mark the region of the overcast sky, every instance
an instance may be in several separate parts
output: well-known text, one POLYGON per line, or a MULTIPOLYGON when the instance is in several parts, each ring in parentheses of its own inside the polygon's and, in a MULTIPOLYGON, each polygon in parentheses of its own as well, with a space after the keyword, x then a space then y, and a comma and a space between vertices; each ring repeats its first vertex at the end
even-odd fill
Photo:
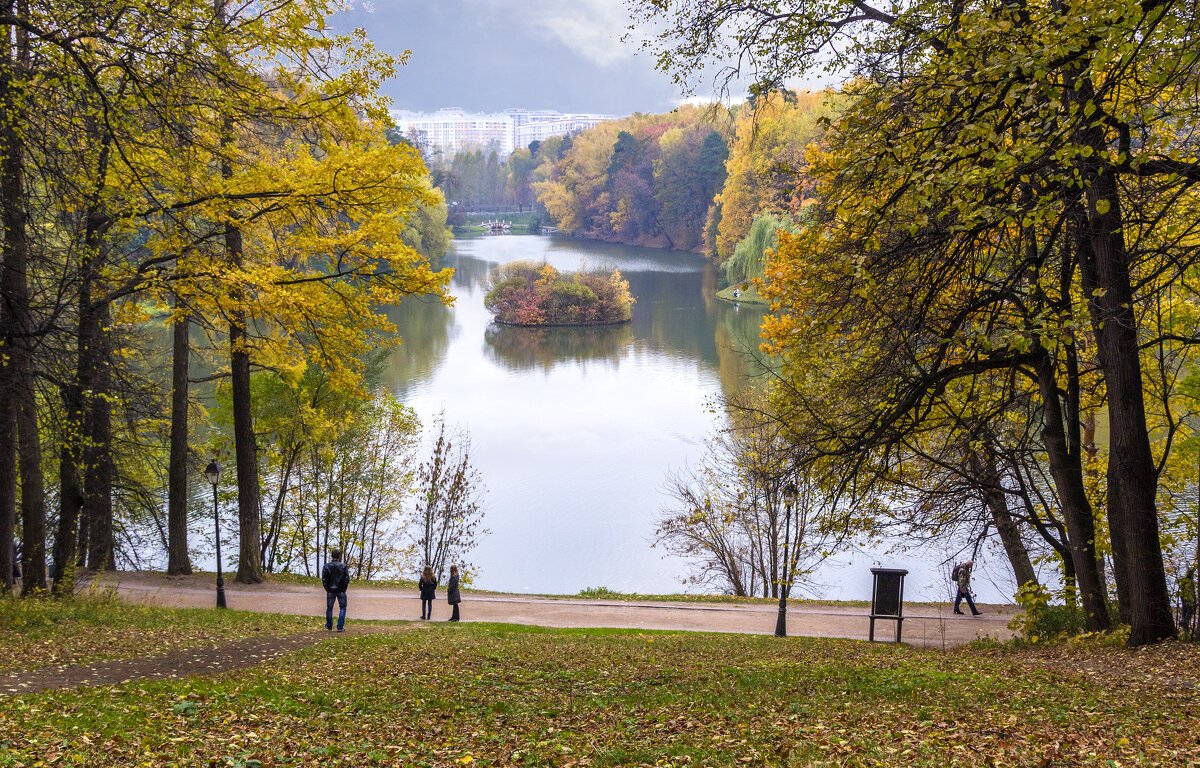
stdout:
POLYGON ((508 107, 611 114, 667 111, 680 102, 679 93, 666 76, 654 70, 653 59, 619 40, 630 21, 620 0, 355 0, 354 9, 333 19, 334 26, 341 28, 363 27, 380 49, 397 54, 411 49, 412 56, 397 78, 383 85, 396 108, 427 111, 450 105, 470 111, 497 111, 508 107))

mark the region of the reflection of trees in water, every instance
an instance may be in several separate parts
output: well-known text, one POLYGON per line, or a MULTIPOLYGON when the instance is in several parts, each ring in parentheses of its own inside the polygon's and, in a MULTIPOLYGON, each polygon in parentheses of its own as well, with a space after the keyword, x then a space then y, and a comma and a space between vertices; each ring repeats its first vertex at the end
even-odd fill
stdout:
POLYGON ((759 349, 760 340, 759 333, 764 314, 761 307, 752 305, 733 306, 719 300, 715 308, 718 318, 715 335, 718 361, 718 374, 724 391, 728 394, 743 389, 751 378, 760 378, 765 371, 759 360, 763 360, 763 354, 759 349))
POLYGON ((383 374, 385 387, 394 392, 399 392, 433 376, 436 369, 445 359, 449 344, 453 315, 452 309, 439 301, 423 297, 410 297, 387 310, 387 316, 397 327, 402 343, 391 354, 383 374))
POLYGON ((559 362, 583 362, 594 360, 618 361, 628 354, 634 343, 634 333, 629 323, 619 325, 580 327, 536 328, 516 327, 492 324, 485 331, 486 348, 493 358, 511 370, 524 370, 539 367, 547 371, 559 362))
POLYGON ((472 293, 476 290, 482 290, 491 266, 486 260, 464 256, 448 257, 444 261, 445 265, 455 270, 452 282, 453 286, 468 288, 472 293))
POLYGON ((634 308, 634 326, 638 340, 645 339, 654 348, 673 355, 704 360, 715 366, 724 391, 731 394, 744 387, 750 378, 761 376, 763 370, 753 357, 758 354, 759 330, 764 312, 761 305, 742 304, 737 306, 715 298, 716 286, 715 271, 707 269, 699 272, 686 274, 658 273, 629 273, 631 288, 640 300, 634 308))

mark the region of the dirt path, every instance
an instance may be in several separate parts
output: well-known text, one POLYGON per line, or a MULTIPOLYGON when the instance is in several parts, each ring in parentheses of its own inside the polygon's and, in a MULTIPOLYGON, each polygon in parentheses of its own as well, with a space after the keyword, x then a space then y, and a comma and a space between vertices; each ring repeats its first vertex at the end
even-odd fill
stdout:
POLYGON ((194 647, 152 656, 46 668, 27 672, 14 672, 0 676, 0 695, 32 693, 49 689, 83 686, 115 685, 137 679, 179 678, 194 675, 217 674, 256 665, 297 649, 315 644, 329 636, 324 631, 274 637, 254 637, 229 642, 213 647, 194 647))
MULTIPOLYGON (((773 634, 778 611, 774 605, 750 604, 616 601, 542 598, 518 595, 477 595, 467 592, 462 605, 462 621, 504 622, 554 627, 596 627, 773 634)), ((906 643, 927 647, 955 647, 985 636, 1005 639, 1013 634, 1007 627, 1014 607, 981 606, 984 616, 954 616, 949 605, 939 609, 921 605, 907 610, 901 636, 906 643)), ((168 577, 151 573, 119 573, 106 577, 106 583, 129 601, 176 607, 208 607, 214 604, 215 590, 211 576, 168 577)), ((324 593, 317 587, 272 583, 249 585, 226 583, 228 606, 234 609, 313 616, 315 625, 320 625, 325 609, 324 593)), ((786 615, 789 635, 867 639, 869 626, 866 607, 792 606, 786 615)), ((420 607, 416 590, 352 587, 349 593, 348 627, 357 619, 419 619, 420 607)), ((876 639, 894 638, 894 621, 881 621, 876 623, 876 639)), ((450 611, 441 592, 435 606, 435 619, 448 619, 450 611)))

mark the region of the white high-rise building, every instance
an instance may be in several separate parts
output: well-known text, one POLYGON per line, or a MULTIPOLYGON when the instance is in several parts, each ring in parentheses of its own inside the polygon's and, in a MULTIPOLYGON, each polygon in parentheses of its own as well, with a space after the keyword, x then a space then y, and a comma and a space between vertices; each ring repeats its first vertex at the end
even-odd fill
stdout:
POLYGON ((405 135, 416 132, 423 144, 436 148, 449 155, 465 150, 494 149, 504 159, 518 148, 527 146, 531 141, 566 135, 592 127, 616 116, 593 114, 567 114, 551 111, 535 111, 512 109, 490 114, 469 113, 457 108, 443 108, 433 113, 412 112, 403 110, 394 110, 390 113, 400 132, 405 135))

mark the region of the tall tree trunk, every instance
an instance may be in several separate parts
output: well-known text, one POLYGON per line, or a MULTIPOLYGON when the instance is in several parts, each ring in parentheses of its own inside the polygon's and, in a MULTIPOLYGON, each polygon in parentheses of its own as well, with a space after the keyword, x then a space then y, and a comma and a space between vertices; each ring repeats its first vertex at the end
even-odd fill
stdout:
POLYGON ((92 521, 85 515, 81 513, 78 524, 78 539, 76 547, 76 561, 75 559, 76 570, 81 570, 86 568, 87 560, 87 554, 89 549, 91 536, 91 525, 92 521))
MULTIPOLYGON (((7 363, 0 360, 0 584, 6 594, 14 586, 14 543, 17 497, 16 438, 13 398, 8 383, 7 363)), ((9 323, 1 317, 0 331, 6 331, 9 323)), ((7 332, 0 339, 4 346, 0 350, 7 349, 7 332)))
MULTIPOLYGON (((1137 319, 1124 235, 1120 194, 1115 176, 1100 165, 1110 149, 1102 123, 1088 123, 1079 129, 1075 142, 1092 150, 1090 157, 1077 156, 1077 166, 1086 196, 1086 210, 1078 220, 1077 259, 1097 345, 1097 355, 1106 387, 1110 429, 1110 461, 1108 471, 1108 517, 1118 588, 1127 590, 1131 630, 1128 644, 1135 647, 1173 637, 1176 630, 1166 579, 1160 542, 1156 503, 1157 479, 1146 423, 1137 319)), ((1067 85, 1081 109, 1098 101, 1091 78, 1082 70, 1068 73, 1067 85)))
MULTIPOLYGON (((99 458, 96 445, 95 400, 104 397, 108 388, 107 382, 100 379, 102 367, 109 363, 103 335, 108 316, 107 306, 94 302, 99 268, 102 263, 103 240, 110 223, 101 210, 99 195, 104 186, 111 149, 111 138, 103 138, 93 175, 97 185, 86 208, 86 226, 82 244, 77 297, 76 360, 74 379, 62 387, 65 416, 65 428, 60 454, 60 506, 59 525, 54 547, 54 560, 57 566, 54 579, 55 590, 60 593, 73 593, 73 579, 77 568, 87 565, 93 541, 92 531, 104 526, 95 519, 98 506, 93 497, 99 490, 92 484, 102 478, 95 475, 90 465, 99 458)), ((97 128, 93 120, 88 120, 89 132, 96 134, 97 128)), ((112 493, 109 486, 102 491, 107 497, 112 493)), ((107 512, 111 519, 111 502, 107 512)))
POLYGON ((68 594, 73 591, 73 575, 76 568, 80 515, 83 505, 83 487, 80 473, 81 453, 84 442, 83 434, 84 424, 81 387, 78 380, 62 386, 62 394, 64 414, 64 431, 60 453, 60 508, 57 534, 54 542, 53 559, 55 563, 54 586, 56 592, 68 594))
POLYGON ((84 515, 90 520, 90 534, 87 558, 91 570, 115 570, 115 545, 112 494, 114 471, 112 452, 110 391, 111 387, 111 339, 107 327, 109 323, 108 304, 101 304, 96 310, 97 322, 92 389, 88 402, 88 416, 90 436, 85 452, 84 515))
MULTIPOLYGON (((14 85, 17 72, 27 64, 27 42, 23 31, 17 30, 14 38, 5 26, 3 60, 0 64, 0 95, 4 118, 0 123, 0 221, 3 227, 3 262, 0 271, 0 296, 4 302, 7 322, 5 345, 7 384, 17 437, 17 463, 20 475, 21 499, 23 595, 44 588, 46 574, 44 492, 33 358, 33 317, 28 288, 30 261, 25 205, 24 147, 17 125, 21 109, 19 88, 14 85)), ((17 18, 23 11, 16 0, 8 0, 3 5, 6 15, 17 18)))
MULTIPOLYGON (((245 315, 239 307, 234 310, 230 328, 231 360, 231 384, 238 493, 239 527, 239 559, 236 581, 243 583, 261 583, 264 579, 262 572, 260 530, 260 497, 255 434, 254 436, 251 391, 250 356, 247 348, 245 315)), ((231 224, 226 228, 226 243, 234 267, 241 267, 241 232, 231 224)))
MULTIPOLYGON (((0 115, 6 116, 0 122, 0 224, 3 228, 3 249, 0 253, 0 308, 0 570, 0 583, 11 589, 14 583, 14 541, 18 499, 15 377, 17 373, 9 354, 16 340, 15 323, 6 286, 6 278, 11 248, 20 241, 12 238, 23 225, 20 175, 10 179, 10 171, 15 170, 8 156, 21 152, 19 139, 8 120, 15 121, 20 113, 19 94, 13 83, 17 58, 11 44, 13 26, 0 25, 3 53, 0 57, 0 115)), ((6 14, 14 15, 16 0, 5 0, 1 6, 6 14)))
POLYGON ((990 446, 985 448, 982 456, 973 451, 970 455, 972 470, 984 484, 984 501, 992 516, 993 522, 998 532, 1014 574, 1018 588, 1030 584, 1037 585, 1037 579, 1028 550, 1021 537, 1019 528, 1009 509, 1007 495, 1002 485, 995 455, 990 446))
MULTIPOLYGON (((172 407, 168 477, 168 560, 167 573, 173 575, 192 573, 188 549, 188 518, 187 509, 188 474, 187 469, 189 424, 189 368, 190 346, 189 340, 190 316, 185 312, 177 316, 173 324, 172 407)), ((176 300, 176 312, 180 303, 176 300)))
POLYGON ((90 538, 84 531, 91 531, 90 509, 86 507, 84 482, 87 453, 91 438, 89 403, 95 393, 94 382, 100 343, 100 321, 92 300, 92 286, 94 278, 94 252, 91 248, 94 233, 90 229, 83 257, 80 266, 80 284, 77 301, 78 313, 76 332, 76 368, 74 380, 63 387, 65 419, 63 442, 60 453, 60 511, 58 533, 55 541, 54 558, 56 564, 55 587, 58 591, 71 591, 74 586, 66 581, 76 569, 76 565, 86 565, 90 538))
POLYGON ((1102 631, 1109 628, 1107 606, 1100 585, 1099 568, 1095 545, 1095 532, 1092 508, 1087 498, 1082 475, 1082 468, 1079 455, 1070 451, 1066 433, 1054 361, 1046 350, 1042 349, 1035 365, 1044 412, 1042 434, 1051 471, 1062 508, 1067 530, 1068 544, 1089 631, 1102 631))
MULTIPOLYGON (((27 594, 46 587, 46 524, 44 494, 44 481, 41 464, 41 452, 32 361, 32 355, 27 345, 17 362, 18 370, 24 370, 24 375, 19 379, 17 419, 18 446, 18 464, 20 469, 22 538, 21 566, 23 575, 22 593, 27 594)), ((19 343, 14 346, 14 353, 24 345, 19 343)))

